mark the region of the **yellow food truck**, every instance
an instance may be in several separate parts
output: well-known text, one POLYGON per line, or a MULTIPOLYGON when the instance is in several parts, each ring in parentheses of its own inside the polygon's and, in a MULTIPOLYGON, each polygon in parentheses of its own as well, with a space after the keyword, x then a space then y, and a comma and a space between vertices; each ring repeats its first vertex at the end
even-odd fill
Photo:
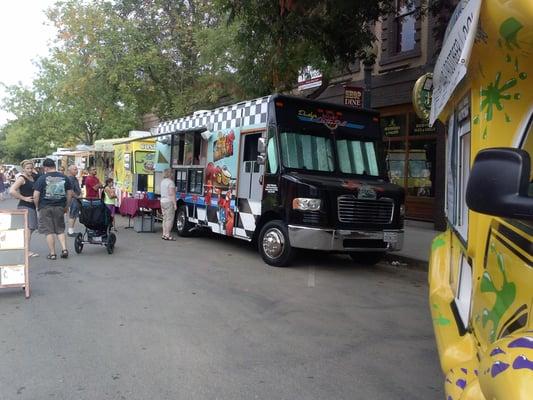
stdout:
POLYGON ((133 194, 137 192, 154 192, 154 176, 156 160, 156 138, 142 137, 144 138, 134 138, 129 140, 114 144, 114 165, 115 185, 120 194, 119 199, 127 194, 133 194))
POLYGON ((429 279, 430 291, 429 298, 434 330, 444 378, 446 400, 533 400, 533 207, 532 174, 530 157, 533 152, 533 0, 472 0, 460 2, 450 21, 442 49, 434 70, 430 123, 439 120, 447 126, 446 209, 448 229, 433 240, 431 251, 429 279))
POLYGON ((112 138, 110 139, 99 139, 94 142, 94 152, 95 164, 97 171, 97 176, 101 182, 105 182, 106 178, 114 178, 114 145, 130 140, 129 138, 112 138))

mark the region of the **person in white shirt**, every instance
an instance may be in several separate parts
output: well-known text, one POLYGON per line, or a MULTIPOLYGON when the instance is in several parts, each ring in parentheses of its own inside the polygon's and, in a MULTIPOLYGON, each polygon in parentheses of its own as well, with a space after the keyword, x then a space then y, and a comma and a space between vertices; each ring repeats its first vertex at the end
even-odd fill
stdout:
POLYGON ((174 182, 171 178, 173 174, 173 170, 169 168, 164 170, 163 175, 163 179, 160 184, 161 190, 161 209, 163 217, 162 225, 163 227, 162 240, 176 240, 171 236, 171 232, 175 215, 175 212, 177 208, 176 195, 176 188, 174 182))

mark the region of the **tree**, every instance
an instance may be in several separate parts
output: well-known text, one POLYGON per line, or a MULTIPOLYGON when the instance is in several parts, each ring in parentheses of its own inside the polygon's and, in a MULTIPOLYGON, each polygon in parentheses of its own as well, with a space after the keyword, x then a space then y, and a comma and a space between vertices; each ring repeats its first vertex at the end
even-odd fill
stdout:
POLYGON ((326 74, 340 67, 345 67, 356 59, 364 49, 371 45, 374 39, 373 24, 382 16, 392 11, 394 0, 359 1, 347 0, 285 0, 273 1, 251 0, 215 0, 220 11, 227 14, 230 26, 237 21, 237 32, 235 38, 238 42, 243 55, 238 73, 245 76, 245 80, 250 83, 257 79, 258 75, 263 77, 263 82, 272 91, 290 90, 296 81, 300 69, 309 65, 319 69, 326 74))

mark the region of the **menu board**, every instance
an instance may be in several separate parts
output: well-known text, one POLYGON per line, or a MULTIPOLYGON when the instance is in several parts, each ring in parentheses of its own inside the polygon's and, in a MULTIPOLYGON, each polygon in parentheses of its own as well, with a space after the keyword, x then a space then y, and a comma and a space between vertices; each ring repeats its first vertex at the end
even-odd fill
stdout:
POLYGON ((29 284, 28 261, 28 242, 29 234, 27 226, 27 210, 0 210, 0 288, 14 288, 19 287, 24 288, 27 299, 30 295, 29 284))

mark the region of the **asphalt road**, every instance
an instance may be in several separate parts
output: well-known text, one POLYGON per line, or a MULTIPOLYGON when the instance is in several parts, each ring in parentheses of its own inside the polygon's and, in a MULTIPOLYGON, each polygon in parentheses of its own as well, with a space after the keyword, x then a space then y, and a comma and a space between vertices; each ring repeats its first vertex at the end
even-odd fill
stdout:
MULTIPOLYGON (((291 268, 279 269, 265 266, 256 251, 244 242, 210 236, 179 239, 175 242, 162 241, 159 234, 141 233, 122 229, 127 220, 119 218, 118 242, 114 255, 108 255, 103 247, 86 246, 80 256, 72 251, 69 260, 47 261, 44 238, 36 234, 31 247, 42 255, 31 261, 31 299, 25 300, 22 290, 0 289, 0 399, 43 399, 128 399, 247 399, 351 399, 379 400, 402 399, 443 399, 443 383, 435 347, 427 298, 427 275, 422 271, 384 265, 366 267, 355 264, 347 257, 312 253, 304 253, 291 268)), ((0 207, 14 206, 14 201, 0 202, 0 207)))

